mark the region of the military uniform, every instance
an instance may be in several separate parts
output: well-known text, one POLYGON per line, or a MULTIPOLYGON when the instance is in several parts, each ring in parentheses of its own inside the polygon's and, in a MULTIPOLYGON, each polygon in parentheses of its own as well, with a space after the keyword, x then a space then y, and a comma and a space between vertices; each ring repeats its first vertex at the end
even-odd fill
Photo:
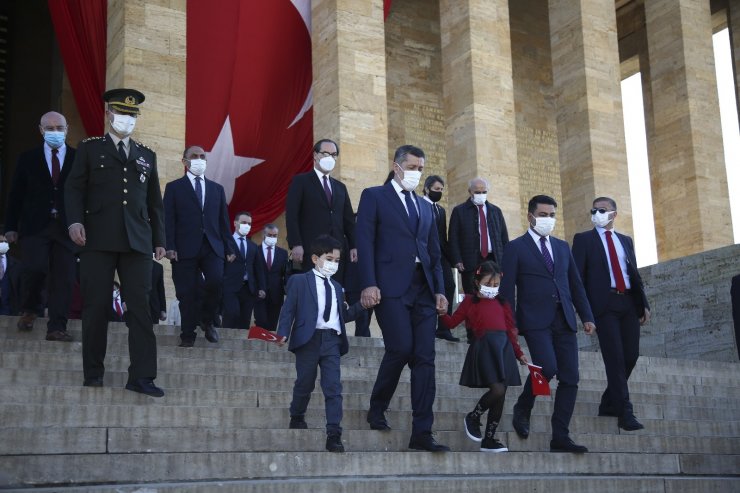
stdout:
POLYGON ((108 311, 110 310, 114 272, 118 271, 123 298, 126 302, 130 362, 129 383, 142 379, 155 379, 157 372, 156 340, 149 311, 149 296, 151 288, 152 250, 165 245, 162 199, 157 171, 155 152, 130 138, 127 159, 122 158, 110 133, 104 136, 85 139, 79 145, 65 189, 65 201, 68 225, 79 223, 85 227, 86 241, 80 252, 80 275, 84 306, 82 316, 83 346, 83 364, 85 380, 102 379, 107 342, 108 311))

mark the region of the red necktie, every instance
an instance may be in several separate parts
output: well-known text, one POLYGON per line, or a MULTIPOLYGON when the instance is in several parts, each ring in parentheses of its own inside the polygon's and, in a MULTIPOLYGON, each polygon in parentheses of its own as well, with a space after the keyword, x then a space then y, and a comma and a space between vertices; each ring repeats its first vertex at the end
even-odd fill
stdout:
POLYGON ((268 270, 270 270, 272 265, 272 248, 273 247, 269 246, 267 248, 267 259, 266 261, 268 270))
POLYGON ((119 317, 121 317, 123 314, 122 308, 120 303, 118 299, 116 299, 114 303, 115 303, 115 310, 119 317))
POLYGON ((52 149, 52 167, 51 174, 52 180, 55 185, 57 184, 60 176, 60 162, 58 156, 58 149, 52 149))
POLYGON ((482 258, 487 258, 489 253, 488 248, 488 235, 486 217, 483 209, 484 205, 478 205, 479 215, 480 239, 480 250, 482 258))
POLYGON ((616 290, 620 293, 624 293, 626 289, 626 285, 621 268, 615 246, 612 237, 612 231, 606 231, 605 233, 610 262, 616 286, 616 290))

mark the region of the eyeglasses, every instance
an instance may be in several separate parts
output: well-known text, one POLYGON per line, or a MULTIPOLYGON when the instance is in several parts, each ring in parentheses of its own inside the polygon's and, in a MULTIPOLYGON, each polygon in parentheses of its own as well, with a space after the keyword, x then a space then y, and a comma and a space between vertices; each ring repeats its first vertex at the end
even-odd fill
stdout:
POLYGON ((609 210, 605 208, 592 208, 590 212, 591 212, 591 215, 595 215, 597 212, 601 214, 607 213, 608 212, 612 212, 612 210, 609 210))
POLYGON ((332 152, 324 151, 319 151, 318 154, 323 156, 324 157, 328 157, 330 156, 336 159, 338 156, 339 155, 338 152, 330 153, 332 152))

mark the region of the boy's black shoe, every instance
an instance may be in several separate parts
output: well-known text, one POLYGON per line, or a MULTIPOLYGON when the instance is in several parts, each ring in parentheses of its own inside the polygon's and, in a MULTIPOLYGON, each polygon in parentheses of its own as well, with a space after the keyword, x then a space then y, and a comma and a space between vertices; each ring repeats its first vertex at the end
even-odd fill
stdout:
POLYGON ((513 413, 512 424, 514 429, 519 437, 524 439, 528 438, 529 434, 530 420, 530 414, 522 411, 518 410, 516 404, 513 409, 513 413))
POLYGON ((326 444, 326 450, 330 452, 339 453, 344 453, 345 451, 344 447, 341 440, 341 435, 333 433, 327 435, 326 444))
POLYGON ((289 427, 289 429, 308 429, 307 424, 303 416, 291 416, 289 427))
POLYGON ((165 392, 154 384, 153 379, 143 378, 132 381, 126 384, 125 388, 128 390, 140 393, 154 397, 163 397, 165 392))
POLYGON ((446 452, 450 451, 449 447, 438 443, 433 437, 431 432, 428 432, 410 436, 409 449, 433 452, 446 452))
POLYGON ((565 439, 557 440, 553 439, 550 443, 550 451, 553 452, 586 453, 588 451, 587 447, 574 443, 569 437, 565 439))

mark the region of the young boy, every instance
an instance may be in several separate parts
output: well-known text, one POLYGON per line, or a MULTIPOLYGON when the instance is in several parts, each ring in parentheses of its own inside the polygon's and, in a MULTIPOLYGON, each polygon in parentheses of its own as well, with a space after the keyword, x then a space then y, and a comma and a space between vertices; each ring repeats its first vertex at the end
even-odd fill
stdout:
POLYGON ((281 347, 290 337, 289 350, 295 354, 297 375, 293 390, 293 397, 290 407, 290 429, 306 429, 305 413, 315 384, 317 368, 321 368, 321 386, 325 401, 327 439, 325 448, 331 452, 345 452, 341 439, 342 397, 342 387, 340 379, 340 357, 349 351, 344 322, 354 320, 362 308, 359 303, 348 309, 344 302, 343 289, 338 282, 330 279, 337 270, 341 252, 341 244, 331 236, 321 235, 311 243, 311 259, 315 267, 311 271, 290 276, 287 286, 287 296, 279 317, 277 333, 281 347))

